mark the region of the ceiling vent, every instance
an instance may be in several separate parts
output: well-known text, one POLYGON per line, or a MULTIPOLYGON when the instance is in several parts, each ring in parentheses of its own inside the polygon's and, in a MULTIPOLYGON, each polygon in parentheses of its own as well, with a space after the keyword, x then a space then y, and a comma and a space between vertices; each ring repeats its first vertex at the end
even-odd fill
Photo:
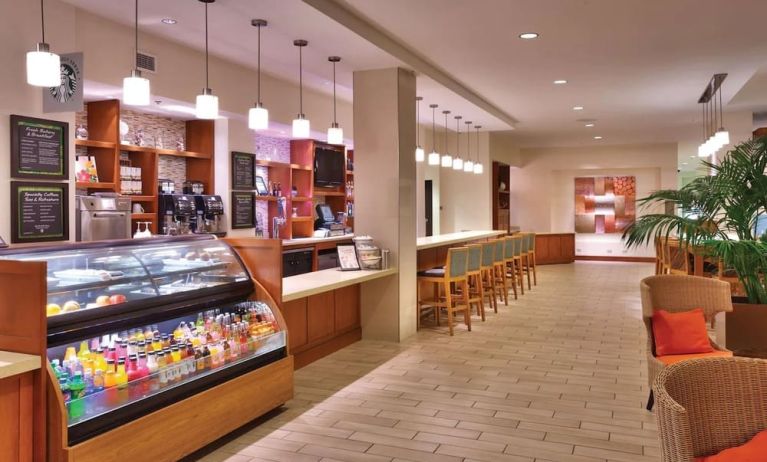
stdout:
POLYGON ((136 57, 136 64, 139 70, 148 72, 152 73, 156 73, 156 66, 157 62, 156 57, 142 52, 137 52, 136 57))

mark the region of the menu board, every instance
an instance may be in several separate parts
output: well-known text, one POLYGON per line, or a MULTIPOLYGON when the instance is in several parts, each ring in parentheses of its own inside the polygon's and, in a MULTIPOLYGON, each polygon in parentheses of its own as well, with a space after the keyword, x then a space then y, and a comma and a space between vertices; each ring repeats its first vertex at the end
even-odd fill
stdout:
POLYGON ((255 197, 253 193, 245 192, 232 192, 232 229, 255 228, 255 216, 254 212, 255 208, 255 197))
POLYGON ((15 115, 11 115, 11 176, 17 178, 60 179, 68 179, 68 154, 69 150, 68 141, 68 123, 64 122, 40 119, 15 115))
POLYGON ((11 181, 11 200, 12 226, 11 243, 17 243, 38 242, 68 240, 69 236, 68 213, 68 184, 64 183, 19 182, 11 181))
POLYGON ((231 155, 232 181, 232 190, 246 190, 251 191, 255 189, 255 160, 256 158, 254 154, 239 152, 232 152, 231 155))

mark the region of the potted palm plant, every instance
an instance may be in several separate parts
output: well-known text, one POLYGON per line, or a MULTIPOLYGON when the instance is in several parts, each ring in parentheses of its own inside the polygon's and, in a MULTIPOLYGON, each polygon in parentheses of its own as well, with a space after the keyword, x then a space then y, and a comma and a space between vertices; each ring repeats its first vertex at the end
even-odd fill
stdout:
POLYGON ((767 243, 767 234, 757 235, 757 221, 767 213, 767 138, 758 138, 740 144, 727 153, 719 164, 703 162, 713 172, 712 176, 699 177, 677 190, 659 190, 637 201, 640 208, 671 202, 681 214, 664 214, 652 213, 641 216, 623 232, 623 239, 628 248, 649 244, 656 238, 664 239, 674 235, 683 247, 695 248, 713 259, 722 261, 725 268, 735 273, 744 290, 745 297, 734 297, 734 311, 726 316, 727 345, 729 349, 767 350, 767 243))

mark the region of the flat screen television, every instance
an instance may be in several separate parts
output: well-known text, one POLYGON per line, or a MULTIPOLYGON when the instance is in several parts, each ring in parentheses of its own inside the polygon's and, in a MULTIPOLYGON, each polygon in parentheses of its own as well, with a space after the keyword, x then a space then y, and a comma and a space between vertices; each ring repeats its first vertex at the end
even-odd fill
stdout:
POLYGON ((343 185, 345 181, 345 157, 342 151, 327 149, 320 147, 315 148, 314 181, 315 186, 322 187, 331 187, 343 185))

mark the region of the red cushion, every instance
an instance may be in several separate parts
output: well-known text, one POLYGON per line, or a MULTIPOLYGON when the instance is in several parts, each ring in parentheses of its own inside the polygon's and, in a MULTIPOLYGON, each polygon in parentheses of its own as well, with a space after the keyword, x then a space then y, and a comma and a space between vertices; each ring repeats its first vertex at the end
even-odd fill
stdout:
POLYGON ((732 448, 725 449, 717 454, 711 456, 695 458, 695 462, 767 462, 767 430, 763 430, 743 445, 732 448))
POLYGON ((657 310, 653 313, 652 324, 656 350, 656 356, 662 356, 682 354, 707 353, 713 351, 707 332, 706 323, 702 308, 688 311, 673 313, 662 310, 657 310))

